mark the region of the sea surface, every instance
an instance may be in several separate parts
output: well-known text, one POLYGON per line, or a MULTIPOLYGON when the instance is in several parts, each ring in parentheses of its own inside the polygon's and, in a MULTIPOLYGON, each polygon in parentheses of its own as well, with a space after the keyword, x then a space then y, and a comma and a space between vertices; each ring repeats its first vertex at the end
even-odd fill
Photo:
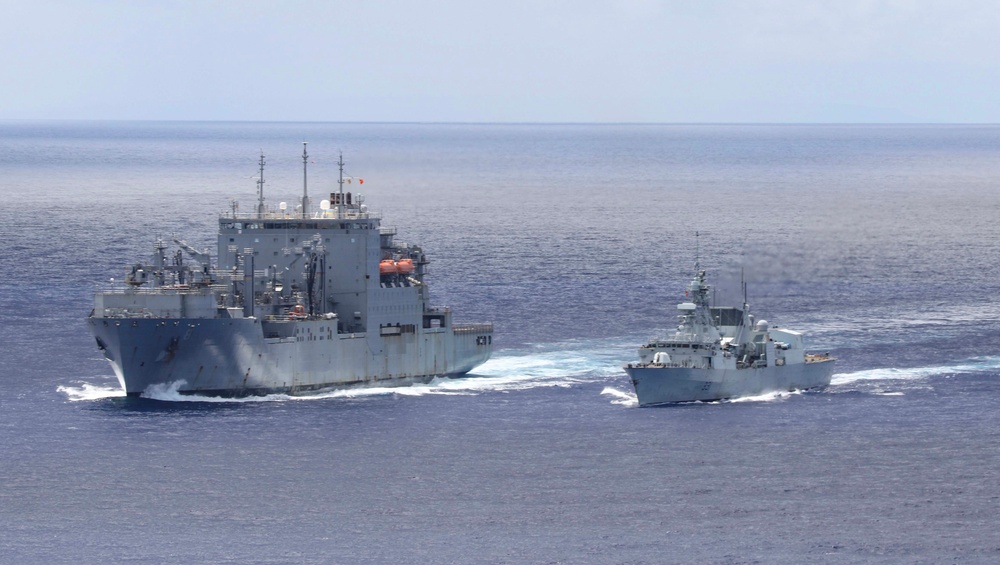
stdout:
POLYGON ((0 563, 93 564, 226 563, 1000 563, 1000 126, 732 125, 571 125, 79 122, 0 122, 0 563), (457 321, 495 323, 494 357, 467 377, 403 388, 228 400, 152 391, 148 398, 126 399, 85 325, 95 289, 151 255, 156 239, 182 238, 196 248, 215 247, 215 216, 234 200, 253 206, 259 153, 266 154, 265 197, 270 204, 301 197, 303 141, 308 141, 310 196, 334 191, 339 154, 372 209, 407 242, 421 244, 430 258, 432 301, 455 309, 457 321), (838 358, 833 384, 823 391, 640 409, 622 369, 646 340, 669 331, 697 261, 707 272, 719 303, 738 301, 742 272, 756 317, 806 333, 810 348, 838 358))

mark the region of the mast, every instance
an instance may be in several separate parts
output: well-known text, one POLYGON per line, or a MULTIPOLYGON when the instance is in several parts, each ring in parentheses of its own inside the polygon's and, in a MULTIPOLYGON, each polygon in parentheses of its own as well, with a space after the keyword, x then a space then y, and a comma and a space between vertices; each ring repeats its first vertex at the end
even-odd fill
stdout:
POLYGON ((696 258, 695 267, 696 273, 700 271, 700 242, 699 237, 700 235, 698 231, 696 231, 696 258))
POLYGON ((342 151, 339 156, 338 167, 339 165, 339 178, 338 182, 339 186, 338 211, 338 219, 343 219, 344 191, 343 187, 344 183, 344 165, 342 151))
POLYGON ((307 171, 308 155, 306 149, 307 142, 303 141, 303 186, 302 209, 302 218, 304 219, 308 217, 308 210, 309 202, 307 190, 307 171))
POLYGON ((261 151, 259 166, 259 175, 257 183, 258 187, 258 203, 257 214, 258 218, 262 218, 264 214, 264 196, 263 192, 264 182, 264 173, 265 157, 263 151, 261 151))
POLYGON ((744 310, 748 307, 747 301, 747 284, 745 278, 745 274, 744 269, 745 268, 741 267, 741 283, 743 295, 743 302, 744 310))

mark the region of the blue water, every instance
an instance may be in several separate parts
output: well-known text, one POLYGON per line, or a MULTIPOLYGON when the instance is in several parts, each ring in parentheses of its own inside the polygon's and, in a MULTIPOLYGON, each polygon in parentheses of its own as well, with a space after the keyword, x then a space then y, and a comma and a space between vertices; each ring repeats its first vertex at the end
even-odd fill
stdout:
POLYGON ((1000 126, 746 126, 432 125, 266 123, 0 122, 0 305, 0 563, 870 563, 1000 562, 1000 192, 1000 126), (468 378, 435 381, 425 386, 238 400, 181 397, 167 388, 145 399, 124 399, 84 324, 95 288, 151 252, 155 238, 183 238, 197 248, 214 247, 214 216, 235 198, 252 203, 258 152, 267 153, 265 197, 293 202, 301 192, 301 141, 309 141, 311 195, 333 191, 338 152, 343 150, 349 174, 363 178, 366 200, 405 241, 422 245, 431 259, 433 301, 454 308, 460 321, 494 321, 495 357, 468 378), (839 358, 833 385, 824 391, 639 410, 621 367, 644 341, 669 328, 697 256, 723 302, 736 297, 742 270, 757 317, 807 332, 810 345, 839 358))

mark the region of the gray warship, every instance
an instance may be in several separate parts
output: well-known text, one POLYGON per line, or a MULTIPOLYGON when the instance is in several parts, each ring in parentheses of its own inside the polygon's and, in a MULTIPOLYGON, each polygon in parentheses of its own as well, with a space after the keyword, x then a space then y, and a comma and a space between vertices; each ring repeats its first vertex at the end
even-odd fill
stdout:
POLYGON ((744 302, 742 307, 710 307, 705 271, 696 266, 696 275, 686 290, 689 301, 678 304, 680 323, 672 336, 650 342, 639 349, 640 362, 626 365, 625 370, 635 389, 640 406, 696 401, 710 401, 776 392, 820 388, 830 384, 835 360, 827 355, 807 354, 804 349, 803 335, 798 332, 770 325, 764 320, 755 321, 746 302, 746 286, 744 282, 744 302))
POLYGON ((456 324, 450 308, 430 306, 426 279, 428 260, 421 247, 396 241, 394 228, 381 227, 381 218, 370 212, 361 195, 345 192, 344 159, 339 158, 339 189, 317 207, 310 206, 306 180, 308 155, 303 143, 303 185, 301 203, 291 209, 283 202, 276 207, 264 205, 264 154, 260 157, 256 207, 251 213, 241 214, 236 203, 218 218, 218 247, 214 262, 208 251, 200 252, 178 239, 174 254, 163 241, 156 242, 151 262, 128 266, 124 283, 97 292, 88 324, 127 396, 138 396, 155 386, 172 388, 183 394, 241 396, 304 392, 333 388, 406 385, 440 376, 460 376, 486 361, 491 356, 493 327, 490 323, 456 324))

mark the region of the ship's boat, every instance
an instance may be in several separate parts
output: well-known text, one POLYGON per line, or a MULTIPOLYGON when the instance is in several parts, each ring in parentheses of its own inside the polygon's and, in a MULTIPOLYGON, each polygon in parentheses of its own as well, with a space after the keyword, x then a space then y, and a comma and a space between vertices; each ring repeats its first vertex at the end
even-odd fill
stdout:
POLYGON ((394 275, 400 273, 395 262, 391 260, 382 260, 379 265, 379 270, 381 275, 394 275))
POLYGON ((407 258, 403 258, 396 263, 396 267, 400 275, 409 275, 413 273, 415 269, 412 259, 407 258))
MULTIPOLYGON (((251 213, 241 213, 237 204, 219 218, 217 252, 197 251, 181 240, 174 240, 180 249, 171 255, 162 241, 156 243, 151 262, 134 264, 126 270, 126 283, 97 291, 88 324, 127 395, 139 395, 154 386, 173 387, 180 392, 235 396, 280 392, 293 393, 334 387, 403 385, 442 376, 462 375, 489 359, 492 348, 492 323, 455 324, 451 309, 432 306, 426 276, 427 256, 419 246, 395 242, 395 229, 381 226, 381 218, 369 212, 362 195, 344 193, 344 163, 340 161, 339 191, 322 200, 318 209, 312 207, 304 184, 301 205, 290 211, 285 202, 270 208, 263 196, 264 159, 261 155, 257 205, 251 213)), ((309 162, 303 147, 303 168, 309 162)))
POLYGON ((639 349, 639 362, 626 365, 625 371, 629 377, 641 406, 692 401, 709 401, 775 392, 821 388, 829 384, 833 373, 834 359, 824 354, 809 354, 805 352, 803 335, 798 332, 773 326, 764 320, 755 321, 745 300, 742 307, 712 307, 709 302, 709 288, 704 271, 696 269, 696 275, 685 293, 690 300, 676 305, 681 317, 676 332, 663 338, 653 340, 639 349))

